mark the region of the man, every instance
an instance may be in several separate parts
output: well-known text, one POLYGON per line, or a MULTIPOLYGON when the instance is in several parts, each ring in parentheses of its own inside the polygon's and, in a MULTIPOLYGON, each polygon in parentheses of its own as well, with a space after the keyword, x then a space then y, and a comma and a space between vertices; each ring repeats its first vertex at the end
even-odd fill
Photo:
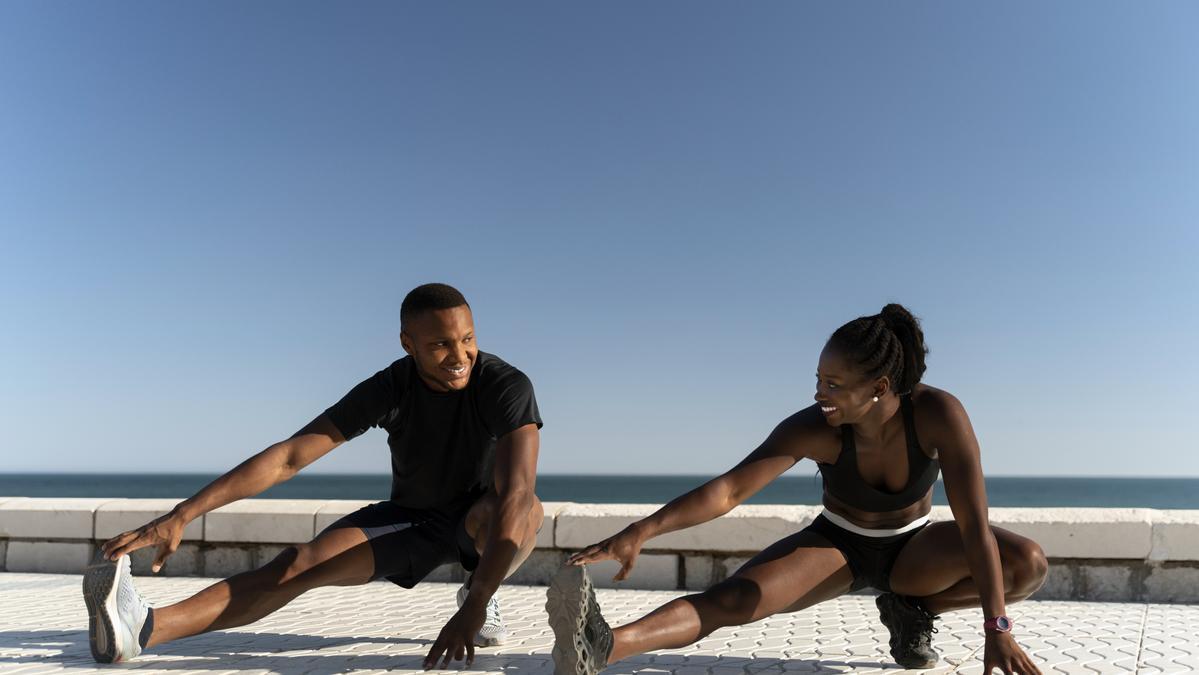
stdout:
POLYGON ((474 645, 500 644, 506 633, 494 592, 532 551, 543 512, 534 490, 541 421, 531 383, 523 373, 496 357, 478 350, 470 307, 460 292, 444 284, 425 284, 409 292, 401 306, 401 343, 407 355, 364 381, 293 436, 256 454, 153 522, 109 540, 84 576, 84 596, 89 612, 92 655, 100 662, 124 661, 157 644, 203 632, 244 625, 264 617, 310 589, 321 586, 362 584, 381 577, 410 589, 440 564, 458 561, 471 573, 458 593, 458 608, 426 656, 424 667, 447 667, 451 659, 473 661, 474 645), (158 547, 152 568, 156 573, 178 545, 187 523, 221 506, 256 494, 295 475, 301 469, 372 426, 387 429, 394 481, 390 500, 370 505, 336 522, 308 543, 290 547, 264 567, 223 580, 176 604, 150 609, 134 589, 127 554, 143 547, 158 547))

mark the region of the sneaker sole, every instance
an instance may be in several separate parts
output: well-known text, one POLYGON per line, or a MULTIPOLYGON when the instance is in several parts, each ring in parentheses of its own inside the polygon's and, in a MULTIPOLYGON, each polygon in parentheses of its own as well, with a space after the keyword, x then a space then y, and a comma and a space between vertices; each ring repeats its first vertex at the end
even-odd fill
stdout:
POLYGON ((598 612, 598 604, 595 598, 594 589, 583 566, 566 565, 556 573, 547 591, 546 609, 555 638, 552 654, 555 675, 594 675, 599 671, 592 666, 588 647, 585 643, 584 634, 588 612, 593 606, 598 612))
POLYGON ((124 556, 117 562, 103 560, 93 563, 87 567, 83 580, 83 594, 89 617, 89 644, 94 660, 101 663, 112 663, 118 660, 117 647, 117 640, 113 618, 116 614, 116 591, 120 565, 129 563, 124 556))
POLYGON ((487 638, 477 635, 476 636, 474 643, 476 647, 487 647, 502 646, 506 641, 506 637, 499 637, 487 638))
POLYGON ((896 659, 897 666, 898 665, 905 669, 912 670, 920 670, 931 669, 937 666, 939 660, 916 662, 909 661, 908 663, 903 663, 896 659))

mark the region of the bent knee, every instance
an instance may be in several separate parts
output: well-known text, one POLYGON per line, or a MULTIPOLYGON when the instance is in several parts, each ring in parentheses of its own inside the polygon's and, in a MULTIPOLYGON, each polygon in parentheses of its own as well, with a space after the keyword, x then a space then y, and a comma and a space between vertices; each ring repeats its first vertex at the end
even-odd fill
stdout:
POLYGON ((535 494, 532 498, 532 505, 530 511, 530 517, 529 521, 531 530, 534 536, 541 530, 544 522, 544 507, 540 499, 535 494))
MULTIPOLYGON (((467 533, 472 539, 478 542, 485 537, 499 509, 498 499, 495 494, 489 492, 474 503, 467 513, 464 521, 464 525, 467 533)), ((535 536, 541 528, 544 521, 544 507, 540 499, 534 493, 531 497, 528 513, 527 531, 535 536)))
POLYGON ((1013 586, 1012 591, 1022 596, 1027 596, 1039 589, 1044 582, 1048 572, 1049 564, 1042 548, 1038 543, 1030 539, 1024 539, 1015 547, 1012 563, 1013 586))

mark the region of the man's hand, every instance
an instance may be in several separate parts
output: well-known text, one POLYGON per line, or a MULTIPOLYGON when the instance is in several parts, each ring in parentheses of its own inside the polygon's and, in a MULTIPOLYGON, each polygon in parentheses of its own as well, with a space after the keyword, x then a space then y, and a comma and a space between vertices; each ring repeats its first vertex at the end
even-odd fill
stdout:
POLYGON ((423 667, 427 670, 433 668, 448 668, 451 660, 457 661, 465 659, 465 665, 469 666, 473 663, 474 651, 474 638, 484 623, 486 611, 486 601, 480 602, 469 596, 465 602, 443 628, 424 661, 423 667), (438 667, 438 661, 444 653, 444 658, 438 667))
POLYGON ((994 668, 998 668, 1006 675, 1042 675, 1040 671, 1025 652, 1020 648, 1010 633, 1002 632, 987 631, 985 640, 984 655, 984 673, 991 674, 994 668))
POLYGON ((152 565, 152 571, 156 573, 160 570, 167 557, 177 550, 186 524, 183 519, 172 512, 158 518, 135 530, 125 532, 105 542, 101 547, 102 555, 110 561, 139 549, 151 546, 157 546, 157 553, 152 565))
POLYGON ((621 581, 627 578, 632 569, 645 540, 637 526, 634 524, 627 527, 619 533, 607 539, 592 545, 574 554, 567 559, 566 563, 573 565, 584 565, 604 560, 614 559, 620 562, 621 568, 614 577, 613 581, 621 581))

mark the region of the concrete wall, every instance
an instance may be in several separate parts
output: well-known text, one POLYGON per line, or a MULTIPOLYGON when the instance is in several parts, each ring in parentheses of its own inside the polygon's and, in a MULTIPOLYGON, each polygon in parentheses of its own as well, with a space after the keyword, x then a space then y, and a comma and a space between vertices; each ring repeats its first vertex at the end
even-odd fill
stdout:
MULTIPOLYGON (((1158 602, 1199 602, 1199 510, 992 508, 991 523, 1039 541, 1051 563, 1050 577, 1036 597, 1047 599, 1139 600, 1158 602)), ((145 523, 173 508, 175 500, 85 499, 45 499, 0 496, 0 569, 7 571, 81 573, 99 542, 145 523)), ((307 541, 337 519, 368 502, 329 500, 246 500, 214 511, 187 526, 180 549, 169 559, 161 574, 222 577, 266 563, 290 544, 307 541)), ((664 535, 649 541, 629 579, 619 586, 643 589, 701 589, 726 577, 757 551, 807 525, 821 510, 815 506, 741 506, 724 517, 684 531, 664 535)), ((545 519, 534 554, 512 579, 513 583, 544 584, 569 553, 608 536, 659 507, 650 505, 545 503, 545 519)), ((600 585, 611 585, 615 562, 595 565, 592 578, 600 585)), ((438 569, 430 580, 455 581, 463 577, 457 565, 438 569)), ((147 573, 153 551, 143 550, 133 556, 135 573, 147 573)), ((950 520, 947 507, 933 507, 933 520, 950 520)))

